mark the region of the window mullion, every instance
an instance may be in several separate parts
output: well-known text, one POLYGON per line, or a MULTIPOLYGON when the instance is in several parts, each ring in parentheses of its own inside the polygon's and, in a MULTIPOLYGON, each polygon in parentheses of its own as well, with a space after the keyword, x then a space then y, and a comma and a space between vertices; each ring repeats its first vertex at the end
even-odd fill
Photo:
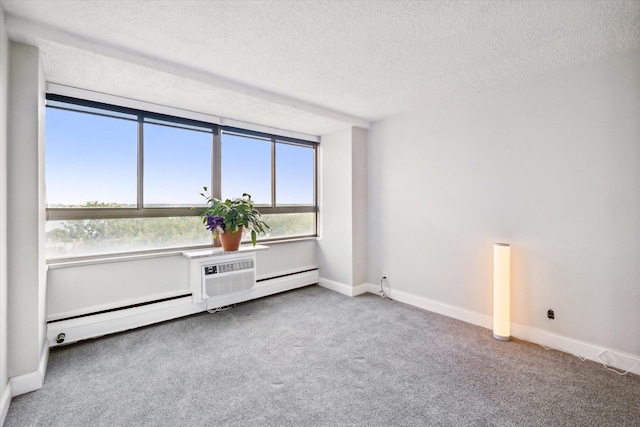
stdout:
POLYGON ((276 206, 276 144, 275 137, 272 137, 271 140, 271 206, 274 207, 276 206))
POLYGON ((177 207, 175 208, 145 208, 141 209, 133 208, 51 208, 47 209, 48 221, 83 220, 106 219, 135 218, 150 218, 199 216, 205 207, 177 207))
POLYGON ((137 184, 137 209, 142 210, 144 206, 144 138, 144 119, 142 115, 138 115, 138 162, 137 169, 138 167, 137 184))
POLYGON ((319 204, 318 195, 318 185, 319 187, 318 178, 319 169, 318 150, 318 144, 313 147, 314 151, 314 160, 313 165, 314 169, 313 174, 313 205, 315 209, 314 229, 313 231, 314 235, 318 235, 319 223, 319 215, 318 208, 319 204))
POLYGON ((212 166, 211 189, 210 194, 216 198, 221 199, 222 184, 221 163, 222 165, 221 152, 221 135, 220 128, 216 127, 213 131, 212 142, 213 140, 212 159, 212 166))

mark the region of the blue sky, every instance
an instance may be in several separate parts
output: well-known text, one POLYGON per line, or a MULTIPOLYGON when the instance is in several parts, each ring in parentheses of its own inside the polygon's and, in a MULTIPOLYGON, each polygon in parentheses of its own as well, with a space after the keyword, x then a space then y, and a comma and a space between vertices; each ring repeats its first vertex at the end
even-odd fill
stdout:
MULTIPOLYGON (((137 195, 137 122, 51 108, 46 109, 46 168, 47 202, 50 206, 60 204, 83 204, 90 200, 135 206, 137 195)), ((145 144, 144 161, 144 198, 147 205, 188 204, 201 204, 203 200, 199 193, 204 185, 210 186, 212 134, 147 123, 144 127, 145 144)), ((271 147, 268 141, 223 134, 222 145, 222 197, 239 197, 245 192, 251 194, 256 203, 270 203, 271 163, 271 147)), ((293 145, 277 144, 276 158, 277 204, 313 204, 313 150, 293 145)))

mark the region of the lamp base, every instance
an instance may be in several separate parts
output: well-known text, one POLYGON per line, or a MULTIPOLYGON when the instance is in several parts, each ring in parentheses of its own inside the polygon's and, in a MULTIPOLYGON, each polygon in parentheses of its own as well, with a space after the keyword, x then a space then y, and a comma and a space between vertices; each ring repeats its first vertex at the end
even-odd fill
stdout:
POLYGON ((493 333, 493 337, 498 340, 503 341, 508 341, 510 340, 510 336, 502 336, 495 333, 493 333))

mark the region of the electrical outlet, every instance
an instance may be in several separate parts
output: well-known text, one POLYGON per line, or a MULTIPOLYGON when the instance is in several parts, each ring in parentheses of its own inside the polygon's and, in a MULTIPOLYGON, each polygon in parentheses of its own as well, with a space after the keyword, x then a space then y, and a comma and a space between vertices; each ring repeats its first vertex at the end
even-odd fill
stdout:
POLYGON ((550 319, 555 319, 555 317, 554 310, 552 309, 548 309, 547 313, 547 317, 550 319))

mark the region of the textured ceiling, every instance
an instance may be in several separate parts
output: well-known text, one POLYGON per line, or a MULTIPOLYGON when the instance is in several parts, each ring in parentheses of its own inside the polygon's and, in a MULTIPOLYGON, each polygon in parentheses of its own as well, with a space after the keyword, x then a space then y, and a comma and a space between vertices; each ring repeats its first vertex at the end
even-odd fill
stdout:
POLYGON ((7 26, 11 39, 41 46, 48 81, 311 134, 323 134, 354 124, 360 126, 411 109, 433 105, 449 98, 480 91, 621 51, 640 47, 640 1, 210 1, 124 1, 0 0, 7 15, 7 26))

